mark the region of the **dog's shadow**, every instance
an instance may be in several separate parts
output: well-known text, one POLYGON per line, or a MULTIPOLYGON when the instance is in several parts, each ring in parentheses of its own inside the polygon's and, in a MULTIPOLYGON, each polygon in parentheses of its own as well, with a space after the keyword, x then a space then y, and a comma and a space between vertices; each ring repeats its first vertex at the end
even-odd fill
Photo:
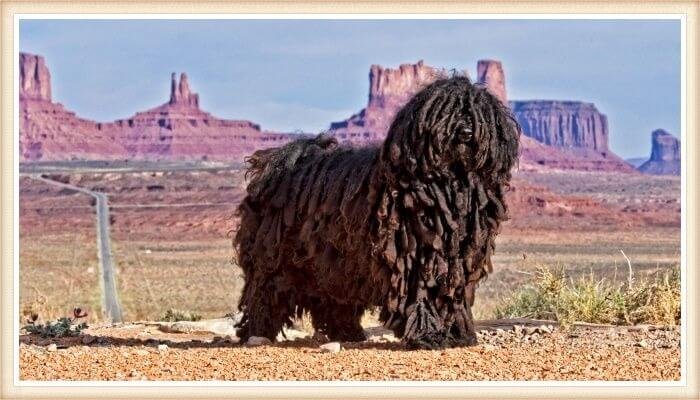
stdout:
MULTIPOLYGON (((321 353, 320 346, 326 343, 310 338, 297 338, 293 340, 277 341, 270 344, 259 346, 249 346, 243 343, 225 340, 217 341, 194 339, 186 340, 126 338, 107 336, 91 336, 89 341, 84 341, 84 336, 61 338, 43 338, 38 335, 26 334, 19 337, 19 342, 26 345, 47 346, 51 344, 56 344, 57 349, 65 349, 73 347, 88 347, 92 348, 109 347, 143 347, 157 351, 160 345, 165 345, 170 349, 223 348, 255 349, 257 347, 269 347, 285 349, 315 350, 321 353)), ((367 340, 360 342, 341 342, 341 349, 346 350, 373 350, 406 351, 407 349, 404 343, 398 341, 394 342, 380 342, 367 340)))
MULTIPOLYGON (((230 340, 211 340, 210 334, 207 339, 187 338, 173 339, 169 337, 157 338, 119 337, 95 333, 91 335, 81 335, 76 337, 54 338, 44 338, 36 334, 22 334, 19 338, 19 343, 27 345, 34 345, 42 347, 55 343, 58 350, 77 346, 98 347, 144 347, 158 352, 158 345, 165 345, 169 348, 178 349, 209 348, 229 348, 252 349, 256 347, 230 340)), ((365 332, 369 339, 361 342, 341 342, 341 349, 346 350, 374 350, 397 351, 412 351, 402 342, 393 337, 390 331, 380 326, 365 328, 365 332), (389 338, 384 337, 389 334, 389 338)), ((494 332, 501 329, 510 330, 515 326, 526 327, 534 327, 548 324, 559 325, 556 321, 521 318, 514 319, 488 320, 476 321, 476 327, 478 331, 494 332)), ((263 346, 284 349, 298 349, 310 352, 321 352, 320 346, 327 342, 318 340, 310 336, 297 337, 292 340, 277 341, 263 346)))

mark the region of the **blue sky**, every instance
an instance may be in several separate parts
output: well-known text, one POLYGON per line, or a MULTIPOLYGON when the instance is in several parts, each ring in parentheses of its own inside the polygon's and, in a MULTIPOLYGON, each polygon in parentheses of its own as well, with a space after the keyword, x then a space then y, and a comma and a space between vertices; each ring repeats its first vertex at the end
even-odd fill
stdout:
POLYGON ((331 121, 341 120, 360 110, 367 102, 369 65, 394 66, 423 59, 427 65, 468 71, 475 77, 476 61, 483 58, 500 59, 504 65, 509 100, 554 99, 592 101, 609 119, 612 149, 623 157, 649 156, 651 131, 661 127, 680 137, 680 22, 656 20, 636 21, 606 20, 173 20, 23 20, 20 24, 20 50, 45 55, 52 75, 53 98, 82 117, 109 122, 163 103, 168 99, 170 72, 188 72, 192 89, 200 94, 201 107, 219 117, 248 119, 261 124, 264 129, 283 131, 302 130, 312 132, 326 129, 331 121))

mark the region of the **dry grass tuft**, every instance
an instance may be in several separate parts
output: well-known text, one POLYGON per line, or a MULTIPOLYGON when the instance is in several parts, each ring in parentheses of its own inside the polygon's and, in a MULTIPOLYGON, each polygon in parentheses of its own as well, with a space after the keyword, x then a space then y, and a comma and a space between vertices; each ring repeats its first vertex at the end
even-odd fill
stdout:
POLYGON ((680 296, 680 271, 678 267, 668 271, 658 272, 649 278, 636 280, 630 279, 628 283, 614 285, 604 278, 598 278, 592 273, 575 281, 567 277, 562 267, 557 269, 541 267, 536 270, 534 281, 501 300, 495 311, 495 318, 510 318, 521 317, 555 319, 565 326, 577 321, 595 323, 618 324, 631 324, 648 323, 674 325, 680 324, 681 307, 680 296))
POLYGON ((184 311, 173 309, 168 309, 159 319, 159 321, 173 322, 184 321, 198 321, 202 319, 201 315, 190 311, 184 311))

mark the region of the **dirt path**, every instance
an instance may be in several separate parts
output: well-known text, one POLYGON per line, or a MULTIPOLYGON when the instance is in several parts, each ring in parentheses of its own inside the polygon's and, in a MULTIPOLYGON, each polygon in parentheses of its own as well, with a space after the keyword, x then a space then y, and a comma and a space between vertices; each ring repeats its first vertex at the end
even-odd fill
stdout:
POLYGON ((680 380, 680 335, 678 327, 575 327, 570 330, 525 328, 493 325, 484 328, 479 334, 479 346, 436 351, 406 351, 399 342, 380 328, 369 328, 370 340, 360 343, 343 343, 339 353, 323 353, 319 348, 321 342, 307 337, 260 347, 248 347, 235 343, 236 339, 216 337, 210 333, 167 333, 147 324, 91 327, 83 337, 55 340, 23 335, 20 340, 20 379, 25 380, 322 380, 634 380, 680 380))

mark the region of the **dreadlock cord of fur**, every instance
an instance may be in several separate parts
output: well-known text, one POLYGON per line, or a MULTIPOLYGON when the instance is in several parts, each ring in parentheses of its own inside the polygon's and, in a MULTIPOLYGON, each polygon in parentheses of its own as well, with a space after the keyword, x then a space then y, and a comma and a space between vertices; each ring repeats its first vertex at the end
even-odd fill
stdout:
POLYGON ((255 335, 273 339, 292 318, 309 311, 314 328, 335 340, 364 340, 360 319, 367 308, 380 307, 380 319, 413 349, 476 344, 472 312, 477 284, 492 270, 491 258, 501 222, 508 218, 504 196, 510 180, 510 172, 517 161, 520 130, 506 107, 494 96, 462 76, 435 81, 413 97, 395 117, 384 143, 378 147, 352 148, 339 145, 334 138, 325 135, 294 141, 280 148, 257 151, 250 158, 248 195, 239 207, 240 225, 233 240, 237 260, 245 274, 245 284, 239 306, 243 313, 238 332, 242 340, 255 335))

